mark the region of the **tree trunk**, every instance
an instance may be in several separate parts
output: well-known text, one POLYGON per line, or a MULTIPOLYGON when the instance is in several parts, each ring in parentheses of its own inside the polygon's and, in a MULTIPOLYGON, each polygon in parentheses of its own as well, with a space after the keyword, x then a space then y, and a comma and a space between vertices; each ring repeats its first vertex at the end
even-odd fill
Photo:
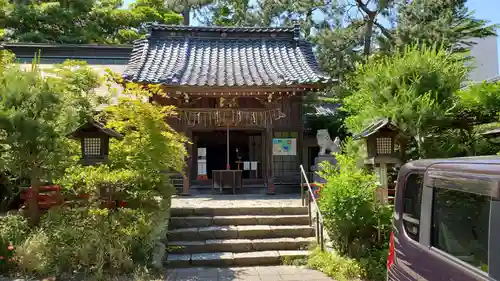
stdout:
POLYGON ((40 181, 37 175, 31 175, 30 181, 31 191, 30 196, 28 200, 28 205, 29 223, 32 227, 38 225, 40 218, 40 213, 38 200, 39 195, 40 181))
POLYGON ((190 24, 190 7, 188 3, 185 3, 184 9, 182 13, 183 19, 183 23, 185 26, 189 26, 190 24))
POLYGON ((364 48, 364 55, 368 57, 371 53, 371 47, 372 39, 374 24, 376 13, 372 13, 374 14, 367 14, 367 20, 365 29, 364 48))

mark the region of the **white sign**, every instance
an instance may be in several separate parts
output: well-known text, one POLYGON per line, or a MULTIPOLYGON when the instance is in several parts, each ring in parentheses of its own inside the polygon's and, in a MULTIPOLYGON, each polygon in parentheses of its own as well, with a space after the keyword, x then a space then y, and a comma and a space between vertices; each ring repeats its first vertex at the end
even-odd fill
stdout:
POLYGON ((198 148, 198 156, 201 157, 206 157, 206 148, 198 148))
POLYGON ((201 159, 203 160, 198 160, 198 175, 206 175, 207 173, 206 160, 201 159))
POLYGON ((257 165, 258 165, 256 161, 252 161, 251 164, 251 170, 252 170, 256 171, 257 169, 257 165))
POLYGON ((274 138, 272 141, 273 155, 283 155, 292 156, 296 155, 296 139, 294 138, 274 138))
POLYGON ((244 166, 243 170, 250 170, 250 162, 246 161, 245 161, 243 166, 244 166))

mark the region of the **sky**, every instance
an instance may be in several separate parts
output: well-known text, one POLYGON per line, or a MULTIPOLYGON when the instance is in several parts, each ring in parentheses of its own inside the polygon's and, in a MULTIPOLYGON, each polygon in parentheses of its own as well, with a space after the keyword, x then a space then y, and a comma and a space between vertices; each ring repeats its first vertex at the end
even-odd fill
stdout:
MULTIPOLYGON (((500 24, 500 13, 498 12, 500 9, 500 0, 468 0, 467 3, 469 9, 475 12, 476 18, 490 21, 493 24, 500 24)), ((497 50, 499 53, 499 64, 500 62, 500 35, 497 39, 498 44, 497 45, 497 50)), ((136 0, 124 0, 124 6, 128 6, 129 4, 134 2, 136 0)), ((195 24, 197 22, 191 21, 195 24)))

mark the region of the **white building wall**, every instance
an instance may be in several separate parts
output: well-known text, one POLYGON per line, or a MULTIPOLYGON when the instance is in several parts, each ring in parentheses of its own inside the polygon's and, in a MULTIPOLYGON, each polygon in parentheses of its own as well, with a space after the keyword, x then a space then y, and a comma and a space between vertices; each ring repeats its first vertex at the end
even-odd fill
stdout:
POLYGON ((469 79, 474 82, 479 82, 490 79, 499 75, 499 62, 497 40, 497 36, 490 36, 490 37, 479 39, 473 40, 478 43, 472 47, 470 53, 475 59, 473 63, 474 68, 469 74, 469 79))

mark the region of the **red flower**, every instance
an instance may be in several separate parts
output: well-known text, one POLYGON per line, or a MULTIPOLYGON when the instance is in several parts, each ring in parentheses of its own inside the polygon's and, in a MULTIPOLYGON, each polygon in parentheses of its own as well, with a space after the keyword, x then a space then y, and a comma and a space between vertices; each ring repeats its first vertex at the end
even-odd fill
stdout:
POLYGON ((0 260, 4 260, 4 257, 2 256, 0 256, 0 260))
POLYGON ((10 245, 9 245, 7 249, 10 251, 13 251, 14 250, 14 246, 10 245))
POLYGON ((127 204, 123 201, 119 201, 121 202, 119 203, 121 208, 124 208, 126 205, 127 204))

